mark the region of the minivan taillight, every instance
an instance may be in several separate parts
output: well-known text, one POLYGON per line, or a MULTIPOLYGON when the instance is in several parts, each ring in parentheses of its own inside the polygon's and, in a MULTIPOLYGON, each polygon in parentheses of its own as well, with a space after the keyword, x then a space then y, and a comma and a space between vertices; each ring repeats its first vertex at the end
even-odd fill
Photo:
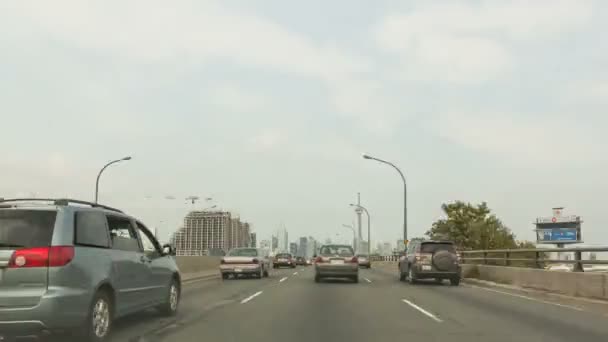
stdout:
POLYGON ((315 259, 315 263, 323 263, 323 258, 320 256, 319 256, 315 259))
POLYGON ((358 263, 358 257, 354 256, 353 258, 352 256, 351 263, 358 263))
POLYGON ((11 257, 8 267, 11 268, 25 268, 48 267, 59 267, 67 265, 74 257, 74 247, 70 246, 54 246, 52 247, 39 247, 16 250, 11 257))

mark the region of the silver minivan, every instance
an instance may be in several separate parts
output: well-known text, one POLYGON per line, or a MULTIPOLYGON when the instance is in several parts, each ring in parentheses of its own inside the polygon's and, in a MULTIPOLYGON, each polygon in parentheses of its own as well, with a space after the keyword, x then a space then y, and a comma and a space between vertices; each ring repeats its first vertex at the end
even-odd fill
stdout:
POLYGON ((105 341, 110 333, 113 320, 122 316, 153 307, 157 308, 167 315, 174 315, 177 311, 181 289, 181 279, 172 248, 168 245, 161 246, 153 235, 142 222, 116 209, 88 202, 62 199, 0 199, 0 340, 9 340, 15 337, 47 335, 58 331, 77 335, 79 341, 105 341))

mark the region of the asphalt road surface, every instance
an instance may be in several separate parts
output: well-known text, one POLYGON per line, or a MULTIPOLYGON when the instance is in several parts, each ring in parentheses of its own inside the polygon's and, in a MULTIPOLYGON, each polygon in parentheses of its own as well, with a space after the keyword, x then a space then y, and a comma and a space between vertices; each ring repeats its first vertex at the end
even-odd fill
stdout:
POLYGON ((298 342, 325 341, 398 341, 413 338, 424 342, 437 341, 551 341, 608 341, 608 305, 504 289, 479 287, 467 284, 452 288, 448 282, 440 285, 431 282, 418 285, 411 285, 397 281, 396 270, 375 268, 361 271, 359 284, 338 280, 327 280, 321 283, 314 283, 314 267, 299 267, 295 269, 274 270, 270 278, 199 282, 187 285, 184 291, 179 315, 173 319, 162 319, 153 311, 124 319, 116 323, 113 341, 167 342, 232 341, 298 342))

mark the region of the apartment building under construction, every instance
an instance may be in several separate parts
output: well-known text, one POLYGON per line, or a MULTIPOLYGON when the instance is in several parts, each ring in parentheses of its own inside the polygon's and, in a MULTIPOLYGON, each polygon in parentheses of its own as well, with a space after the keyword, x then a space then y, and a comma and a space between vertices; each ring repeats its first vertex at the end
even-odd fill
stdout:
POLYGON ((251 245, 250 236, 250 224, 245 222, 241 222, 239 217, 232 217, 231 212, 219 211, 191 211, 184 219, 184 225, 175 233, 173 242, 178 256, 215 255, 236 247, 247 247, 251 245))

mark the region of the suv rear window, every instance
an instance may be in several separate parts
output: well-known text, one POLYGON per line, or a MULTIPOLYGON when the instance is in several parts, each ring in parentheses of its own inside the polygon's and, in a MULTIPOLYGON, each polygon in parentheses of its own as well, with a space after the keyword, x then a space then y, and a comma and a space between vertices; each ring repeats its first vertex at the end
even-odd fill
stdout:
POLYGON ((455 253, 455 249, 453 244, 449 243, 423 243, 421 246, 421 253, 434 253, 438 251, 443 251, 443 250, 455 253))
POLYGON ((276 257, 279 258, 290 258, 291 256, 290 254, 284 253, 279 253, 281 254, 277 254, 276 257))
POLYGON ((23 247, 37 247, 50 246, 51 242, 57 213, 56 211, 34 210, 16 210, 10 209, 8 210, 0 210, 0 248, 23 247))

